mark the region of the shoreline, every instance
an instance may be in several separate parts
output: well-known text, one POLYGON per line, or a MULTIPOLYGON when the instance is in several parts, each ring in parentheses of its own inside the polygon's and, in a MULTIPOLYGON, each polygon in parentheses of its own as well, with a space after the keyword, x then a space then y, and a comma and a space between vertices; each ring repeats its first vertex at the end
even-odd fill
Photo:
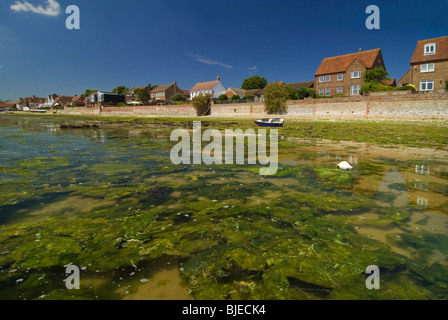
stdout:
MULTIPOLYGON (((448 151, 448 120, 434 119, 427 120, 417 119, 334 119, 324 118, 320 119, 290 118, 286 118, 285 126, 279 129, 280 134, 289 138, 302 138, 314 140, 349 141, 387 145, 404 145, 410 147, 439 149, 448 151)), ((201 121, 204 128, 213 128, 218 130, 233 129, 260 129, 254 124, 255 117, 215 117, 211 116, 203 117, 156 117, 101 115, 77 115, 14 113, 0 116, 0 120, 25 118, 59 122, 67 127, 63 129, 100 128, 104 125, 131 125, 148 126, 155 125, 159 127, 165 126, 167 130, 173 128, 191 128, 193 121, 201 121)))

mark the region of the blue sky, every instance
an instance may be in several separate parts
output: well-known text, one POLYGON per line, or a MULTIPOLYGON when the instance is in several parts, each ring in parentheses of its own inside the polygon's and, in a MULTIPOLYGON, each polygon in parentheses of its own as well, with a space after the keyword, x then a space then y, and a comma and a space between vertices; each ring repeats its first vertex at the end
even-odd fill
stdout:
POLYGON ((321 0, 310 1, 288 0, 230 0, 222 1, 184 0, 126 0, 0 0, 0 99, 7 100, 33 95, 44 96, 54 93, 69 95, 79 94, 87 88, 110 90, 119 85, 131 87, 152 84, 169 84, 176 80, 182 89, 191 89, 198 81, 212 81, 219 75, 225 87, 240 87, 244 79, 253 75, 265 76, 268 81, 300 82, 314 79, 314 74, 322 60, 326 57, 355 52, 360 48, 364 50, 381 48, 387 69, 392 77, 399 79, 406 71, 417 41, 448 35, 448 0, 407 1, 321 0), (381 30, 368 30, 365 26, 367 5, 378 5, 381 15, 381 30), (69 30, 64 26, 68 16, 65 12, 68 5, 77 5, 80 10, 80 30, 69 30), (26 5, 34 7, 37 12, 12 10, 11 5, 26 5), (55 4, 60 6, 60 13, 52 15, 44 14, 45 9, 53 9, 55 4))

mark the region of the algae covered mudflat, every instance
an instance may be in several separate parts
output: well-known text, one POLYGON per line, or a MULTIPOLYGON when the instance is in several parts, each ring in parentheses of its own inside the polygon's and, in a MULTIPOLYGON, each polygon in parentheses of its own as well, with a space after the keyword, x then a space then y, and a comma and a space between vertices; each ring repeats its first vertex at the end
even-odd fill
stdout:
MULTIPOLYGON (((296 124, 297 132, 293 133, 291 127, 279 130, 279 170, 275 176, 259 176, 257 166, 241 165, 173 165, 170 160, 169 132, 174 128, 191 126, 190 121, 146 120, 116 120, 80 119, 85 122, 95 121, 95 126, 69 127, 63 117, 1 117, 0 161, 0 299, 446 299, 448 295, 448 153, 444 147, 443 124, 435 124, 433 128, 418 123, 426 133, 433 132, 433 141, 409 130, 402 136, 403 144, 397 144, 398 138, 385 135, 391 123, 378 124, 379 136, 372 142, 367 130, 354 139, 353 131, 349 139, 357 142, 336 142, 322 139, 342 140, 332 125, 325 127, 321 122, 296 124), (69 263, 80 267, 81 273, 80 290, 69 290, 64 286, 65 268, 69 263), (365 270, 368 265, 380 266, 381 273, 381 290, 368 290, 365 285, 365 270), (340 171, 335 164, 345 159, 355 167, 353 171, 340 171)), ((229 121, 224 124, 212 120, 204 127, 242 129, 250 125, 245 121, 229 121)), ((350 122, 351 131, 357 122, 350 122)))

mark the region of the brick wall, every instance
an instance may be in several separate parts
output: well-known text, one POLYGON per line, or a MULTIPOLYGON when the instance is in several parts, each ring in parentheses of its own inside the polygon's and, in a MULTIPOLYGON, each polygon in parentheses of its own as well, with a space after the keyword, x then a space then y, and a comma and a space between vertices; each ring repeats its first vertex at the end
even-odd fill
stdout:
MULTIPOLYGON (((376 119, 389 118, 393 119, 400 118, 414 118, 418 119, 433 118, 448 119, 448 92, 440 93, 414 94, 409 91, 392 91, 390 92, 373 93, 368 96, 360 96, 344 98, 318 99, 309 99, 287 102, 288 113, 280 116, 287 118, 365 118, 376 119)), ((124 107, 104 107, 101 115, 121 116, 119 115, 136 116, 186 117, 193 117, 197 115, 193 105, 178 105, 174 106, 146 106, 124 107)), ((238 104, 225 104, 213 105, 211 109, 211 117, 217 117, 268 118, 274 116, 264 113, 264 104, 260 102, 238 104)), ((99 113, 98 109, 86 108, 68 108, 58 111, 59 114, 93 115, 99 113)))

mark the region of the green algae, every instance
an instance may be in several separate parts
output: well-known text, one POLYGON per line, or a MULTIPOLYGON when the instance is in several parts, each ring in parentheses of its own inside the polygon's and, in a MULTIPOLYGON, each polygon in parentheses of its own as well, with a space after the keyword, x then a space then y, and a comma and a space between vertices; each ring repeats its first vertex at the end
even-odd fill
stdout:
MULTIPOLYGON (((356 214, 372 211, 379 216, 377 223, 396 225, 407 222, 414 212, 413 206, 393 207, 394 196, 390 194, 362 194, 351 191, 361 175, 378 175, 385 165, 397 166, 397 161, 381 160, 358 165, 355 171, 349 172, 324 165, 281 166, 275 177, 259 178, 258 168, 247 166, 188 167, 171 165, 167 157, 147 156, 144 151, 152 144, 149 139, 130 146, 128 140, 121 141, 117 132, 107 149, 113 153, 103 155, 104 149, 96 154, 92 151, 79 153, 80 158, 63 160, 68 154, 62 150, 60 160, 43 157, 38 162, 26 161, 10 164, 22 169, 25 174, 15 174, 20 182, 10 183, 17 191, 5 193, 4 200, 15 198, 13 202, 36 198, 40 200, 59 189, 71 195, 82 195, 104 204, 71 219, 59 217, 35 223, 0 226, 0 284, 4 290, 0 298, 18 297, 22 294, 35 299, 70 299, 123 298, 106 292, 115 292, 117 287, 107 280, 98 290, 85 287, 81 291, 71 292, 63 288, 64 265, 71 263, 86 268, 88 272, 103 275, 112 280, 119 270, 136 270, 143 265, 152 265, 165 256, 179 262, 182 278, 194 299, 410 299, 447 298, 443 285, 448 279, 445 267, 439 264, 425 265, 430 254, 436 250, 446 254, 446 239, 429 233, 416 238, 411 235, 389 240, 387 245, 358 234, 351 224, 356 214), (365 290, 365 268, 371 264, 381 267, 382 290, 365 290), (409 259, 393 252, 389 244, 426 252, 409 259), (41 277, 48 281, 45 294, 36 288, 42 286, 41 277), (50 271, 60 276, 49 280, 50 271), (298 182, 283 186, 279 181, 298 182), (263 200, 258 205, 254 199, 263 200), (162 180, 169 175, 169 182, 162 180)), ((409 162, 402 162, 398 166, 410 169, 409 162)), ((434 187, 443 194, 443 184, 434 187)), ((151 152, 163 147, 154 144, 151 152)), ((301 159, 317 159, 314 154, 301 159)))

